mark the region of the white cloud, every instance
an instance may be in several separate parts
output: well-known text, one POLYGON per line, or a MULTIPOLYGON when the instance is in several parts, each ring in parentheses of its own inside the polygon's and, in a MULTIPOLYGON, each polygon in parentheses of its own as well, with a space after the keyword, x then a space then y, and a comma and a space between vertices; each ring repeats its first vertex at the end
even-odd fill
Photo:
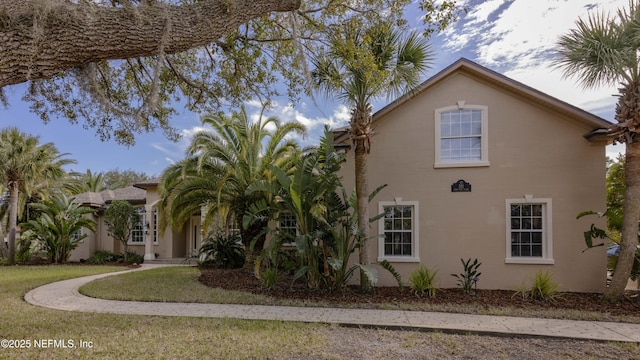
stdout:
POLYGON ((481 64, 543 92, 589 111, 609 106, 613 107, 615 100, 611 95, 617 92, 615 87, 585 90, 573 79, 562 78, 562 70, 557 68, 554 61, 556 44, 560 36, 568 32, 579 18, 586 18, 590 11, 612 11, 628 5, 627 0, 608 0, 604 1, 574 0, 568 1, 546 0, 527 1, 499 0, 488 0, 478 4, 465 3, 468 12, 455 26, 448 29, 439 39, 444 41, 441 46, 448 51, 457 51, 481 64))

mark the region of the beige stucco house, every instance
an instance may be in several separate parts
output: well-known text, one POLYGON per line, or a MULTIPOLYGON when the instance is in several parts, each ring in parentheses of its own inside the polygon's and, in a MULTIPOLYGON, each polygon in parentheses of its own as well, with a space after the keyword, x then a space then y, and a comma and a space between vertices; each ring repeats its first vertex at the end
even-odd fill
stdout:
POLYGON ((123 246, 119 241, 108 235, 106 225, 102 216, 104 209, 114 200, 124 200, 130 202, 137 209, 139 216, 138 224, 132 232, 128 245, 129 250, 144 256, 144 260, 181 259, 196 255, 201 244, 201 226, 200 215, 196 214, 179 230, 168 227, 162 232, 158 231, 158 217, 157 204, 159 199, 157 179, 119 189, 79 194, 74 201, 98 210, 93 216, 97 224, 95 234, 83 228, 88 236, 72 253, 69 261, 78 261, 89 258, 96 250, 106 250, 118 253, 123 252, 123 246))
MULTIPOLYGON (((463 272, 460 259, 476 258, 482 263, 478 289, 514 289, 523 282, 529 283, 539 270, 551 272, 563 291, 599 292, 604 290, 606 253, 602 247, 585 252, 583 233, 594 219, 576 220, 576 215, 583 210, 603 211, 605 207, 605 138, 600 135, 610 123, 598 117, 465 59, 461 59, 424 82, 416 93, 393 102, 373 115, 374 136, 368 162, 368 180, 370 191, 382 184, 389 184, 370 204, 369 214, 388 213, 385 217, 372 225, 371 233, 381 237, 371 240, 371 259, 391 261, 406 282, 412 272, 421 265, 438 270, 439 287, 449 288, 458 286, 450 274, 463 272)), ((341 174, 348 190, 354 185, 353 157, 349 153, 341 174)), ((348 148, 350 141, 346 128, 335 131, 337 144, 348 148)), ((385 271, 379 268, 379 285, 394 286, 395 280, 385 271)))

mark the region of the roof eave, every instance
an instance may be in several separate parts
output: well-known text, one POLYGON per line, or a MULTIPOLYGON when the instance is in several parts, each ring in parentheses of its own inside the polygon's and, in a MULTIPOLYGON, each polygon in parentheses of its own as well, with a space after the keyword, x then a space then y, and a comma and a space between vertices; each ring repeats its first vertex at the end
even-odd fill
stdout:
POLYGON ((397 99, 378 111, 373 116, 373 123, 387 114, 429 88, 436 84, 443 79, 458 71, 470 74, 474 76, 482 78, 499 86, 514 92, 524 97, 529 98, 540 104, 548 106, 559 112, 564 113, 588 125, 594 129, 605 128, 609 127, 612 123, 604 119, 533 88, 482 66, 465 58, 461 58, 422 83, 416 90, 397 99))

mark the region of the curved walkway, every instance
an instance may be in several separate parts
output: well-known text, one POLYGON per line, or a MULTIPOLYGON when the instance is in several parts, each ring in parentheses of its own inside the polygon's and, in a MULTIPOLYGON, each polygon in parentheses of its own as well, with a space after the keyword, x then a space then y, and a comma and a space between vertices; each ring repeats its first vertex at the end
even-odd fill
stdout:
POLYGON ((447 332, 488 334, 508 336, 532 336, 640 343, 640 324, 529 318, 412 311, 329 308, 217 304, 144 302, 106 300, 87 297, 78 292, 79 286, 99 278, 121 274, 130 271, 139 271, 168 265, 157 265, 149 264, 133 270, 82 277, 48 284, 32 290, 25 295, 25 300, 33 305, 60 310, 86 312, 162 316, 180 316, 247 319, 252 320, 270 320, 326 323, 343 325, 382 328, 409 329, 447 332))

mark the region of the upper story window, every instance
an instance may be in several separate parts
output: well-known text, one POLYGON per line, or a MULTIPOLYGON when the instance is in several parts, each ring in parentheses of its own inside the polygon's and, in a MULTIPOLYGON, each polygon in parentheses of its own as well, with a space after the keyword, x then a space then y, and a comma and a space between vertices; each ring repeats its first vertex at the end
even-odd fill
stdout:
POLYGON ((419 243, 418 228, 418 201, 402 201, 399 197, 396 201, 384 202, 379 202, 379 212, 386 214, 379 221, 379 229, 378 233, 382 235, 379 240, 378 253, 378 261, 387 260, 393 262, 419 262, 418 247, 419 243))
POLYGON ((507 226, 507 254, 505 262, 510 263, 553 264, 552 228, 551 213, 551 199, 536 199, 529 195, 524 199, 507 199, 506 204, 507 226))
POLYGON ((465 105, 463 101, 459 101, 458 105, 436 109, 435 114, 435 162, 434 167, 459 167, 488 166, 488 111, 486 106, 472 105, 465 105))

